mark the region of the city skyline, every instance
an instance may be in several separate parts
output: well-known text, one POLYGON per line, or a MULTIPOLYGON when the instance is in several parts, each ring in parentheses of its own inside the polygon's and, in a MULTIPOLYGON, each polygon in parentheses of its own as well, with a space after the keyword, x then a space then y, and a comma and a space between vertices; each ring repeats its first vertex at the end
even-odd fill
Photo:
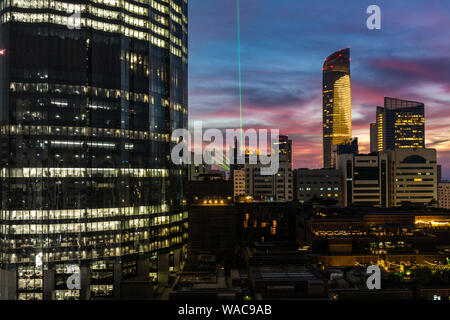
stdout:
POLYGON ((450 76, 449 40, 435 29, 450 26, 450 11, 442 13, 443 0, 410 0, 408 8, 382 0, 376 6, 365 0, 355 0, 336 5, 332 1, 252 0, 129 0, 49 1, 0 0, 0 300, 143 301, 159 314, 196 317, 276 315, 277 300, 301 301, 396 300, 450 300, 450 179, 450 159, 450 76))
MULTIPOLYGON (((370 123, 375 122, 376 106, 382 106, 386 96, 423 102, 426 107, 426 147, 437 149, 439 162, 443 167, 443 178, 450 177, 450 143, 448 139, 450 116, 446 109, 450 102, 450 79, 446 70, 450 70, 449 44, 441 30, 450 25, 450 19, 443 13, 450 5, 442 1, 425 2, 415 1, 409 2, 407 8, 400 4, 381 1, 382 19, 381 30, 367 30, 365 23, 367 16, 365 10, 370 3, 366 1, 351 3, 342 8, 328 0, 319 4, 312 2, 294 3, 280 0, 275 11, 266 1, 253 2, 241 1, 241 29, 243 117, 244 127, 276 127, 293 140, 294 167, 319 168, 322 162, 321 68, 324 58, 331 52, 350 46, 352 51, 352 102, 353 136, 359 138, 360 152, 370 152, 370 123), (331 27, 334 35, 330 38, 331 27)), ((208 126, 221 127, 239 127, 239 99, 238 92, 236 3, 211 2, 190 2, 190 120, 203 120, 208 126), (222 12, 218 18, 212 12, 222 12)))

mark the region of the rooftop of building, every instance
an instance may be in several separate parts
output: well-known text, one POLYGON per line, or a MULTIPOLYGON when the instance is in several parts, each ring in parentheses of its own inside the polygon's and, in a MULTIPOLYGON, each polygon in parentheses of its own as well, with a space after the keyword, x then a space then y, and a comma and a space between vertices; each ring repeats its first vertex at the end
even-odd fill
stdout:
POLYGON ((384 107, 389 110, 406 109, 404 108, 424 107, 424 103, 420 102, 401 99, 397 98, 389 97, 384 97, 384 107))
POLYGON ((321 168, 317 169, 309 168, 298 168, 293 170, 296 171, 303 173, 314 173, 319 172, 317 173, 334 172, 339 172, 339 170, 330 168, 321 168))
POLYGON ((356 207, 348 208, 336 206, 329 206, 323 205, 321 206, 315 206, 315 211, 317 218, 321 217, 326 218, 357 217, 369 215, 379 215, 381 216, 386 215, 395 216, 393 215, 416 216, 437 216, 450 216, 450 210, 441 208, 424 208, 420 207, 400 208, 386 208, 364 207, 356 207), (323 213, 323 215, 318 214, 316 213, 323 213))
POLYGON ((177 279, 173 287, 172 292, 177 293, 188 293, 192 294, 228 292, 234 292, 239 291, 238 287, 229 286, 226 279, 226 275, 223 267, 219 267, 216 271, 195 271, 183 272, 177 279))
POLYGON ((252 271, 253 280, 257 282, 261 282, 284 283, 294 284, 299 282, 318 281, 318 277, 311 272, 306 266, 294 265, 283 265, 261 266, 257 265, 251 267, 252 271))

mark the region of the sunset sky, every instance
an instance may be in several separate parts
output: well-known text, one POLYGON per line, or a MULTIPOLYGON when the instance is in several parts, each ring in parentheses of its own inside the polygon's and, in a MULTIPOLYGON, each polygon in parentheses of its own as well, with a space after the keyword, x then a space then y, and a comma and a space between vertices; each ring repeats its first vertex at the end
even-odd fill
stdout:
MULTIPOLYGON (((360 153, 369 152, 369 123, 375 121, 376 105, 382 105, 384 96, 425 102, 427 147, 438 149, 438 162, 443 164, 443 178, 450 178, 450 0, 412 0, 404 1, 348 0, 344 1, 328 0, 240 0, 241 16, 241 37, 243 116, 244 128, 277 128, 293 140, 294 167, 320 168, 322 160, 322 65, 325 58, 334 51, 351 46, 351 60, 353 136, 360 138, 360 153), (366 26, 366 8, 374 3, 381 7, 381 30, 368 30, 366 26)), ((189 121, 202 120, 204 126, 218 128, 239 128, 238 50, 236 0, 190 0, 189 8, 189 121)))

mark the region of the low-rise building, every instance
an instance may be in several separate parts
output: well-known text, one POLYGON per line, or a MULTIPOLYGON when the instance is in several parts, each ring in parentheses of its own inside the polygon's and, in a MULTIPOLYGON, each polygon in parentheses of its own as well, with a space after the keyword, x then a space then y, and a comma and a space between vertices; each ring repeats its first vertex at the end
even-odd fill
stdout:
POLYGON ((234 195, 235 199, 246 194, 246 177, 245 170, 241 169, 238 169, 233 171, 233 179, 234 195))
POLYGON ((450 209, 450 182, 442 182, 438 184, 438 207, 441 208, 450 209))
POLYGON ((339 201, 341 196, 342 188, 342 182, 340 170, 330 169, 302 169, 304 168, 294 170, 295 192, 296 200, 302 203, 315 199, 332 199, 339 201))
POLYGON ((236 180, 236 193, 239 193, 238 197, 242 195, 242 187, 245 183, 245 195, 251 197, 252 201, 273 202, 283 201, 288 202, 294 200, 292 164, 292 141, 286 136, 281 135, 278 142, 274 143, 279 151, 279 165, 277 173, 270 175, 263 174, 263 169, 269 167, 260 160, 261 155, 259 150, 246 150, 245 157, 245 163, 232 166, 232 171, 237 173, 236 180), (241 181, 243 172, 240 170, 243 170, 245 175, 245 181, 241 181), (252 159, 257 161, 251 161, 252 159))
POLYGON ((325 283, 314 274, 307 266, 297 265, 254 265, 249 268, 249 283, 251 290, 255 295, 257 299, 283 299, 322 298, 326 298, 326 288, 325 283))
POLYGON ((245 184, 246 190, 246 194, 252 196, 255 201, 263 201, 267 202, 276 201, 294 201, 293 186, 293 176, 290 162, 280 162, 279 171, 274 175, 262 175, 261 172, 262 164, 245 164, 244 168, 246 176, 245 184))
POLYGON ((240 244, 246 244, 256 242, 296 242, 295 229, 296 216, 300 213, 300 204, 293 202, 277 202, 265 203, 258 202, 254 203, 240 203, 236 205, 238 213, 238 238, 240 244))
POLYGON ((235 253, 236 243, 236 225, 237 213, 233 203, 233 186, 231 181, 219 180, 214 180, 192 181, 189 184, 188 202, 189 200, 189 246, 192 253, 201 254, 209 254, 221 256, 235 253))

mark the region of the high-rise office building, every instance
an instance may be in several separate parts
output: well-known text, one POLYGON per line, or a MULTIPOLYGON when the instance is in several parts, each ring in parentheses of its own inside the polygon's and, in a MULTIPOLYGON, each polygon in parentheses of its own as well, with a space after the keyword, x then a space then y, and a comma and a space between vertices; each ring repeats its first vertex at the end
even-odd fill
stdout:
POLYGON ((382 151, 398 149, 425 148, 425 117, 424 104, 419 102, 410 101, 387 97, 384 98, 384 107, 377 107, 376 115, 377 137, 377 151, 382 151))
POLYGON ((184 171, 170 161, 171 145, 170 136, 173 129, 187 126, 187 0, 155 1, 134 0, 46 1, 1 1, 0 54, 1 145, 7 149, 0 153, 1 203, 0 256, 0 299, 86 299, 98 297, 120 297, 120 280, 132 277, 150 276, 161 285, 167 284, 169 270, 177 270, 187 239, 187 216, 183 199, 184 171), (80 279, 81 286, 69 286, 65 283, 74 271, 80 279))
POLYGON ((351 110, 351 92, 350 69, 350 49, 348 48, 336 52, 329 56, 325 61, 323 67, 323 168, 332 168, 335 161, 333 161, 333 146, 351 141, 352 135, 351 110))

